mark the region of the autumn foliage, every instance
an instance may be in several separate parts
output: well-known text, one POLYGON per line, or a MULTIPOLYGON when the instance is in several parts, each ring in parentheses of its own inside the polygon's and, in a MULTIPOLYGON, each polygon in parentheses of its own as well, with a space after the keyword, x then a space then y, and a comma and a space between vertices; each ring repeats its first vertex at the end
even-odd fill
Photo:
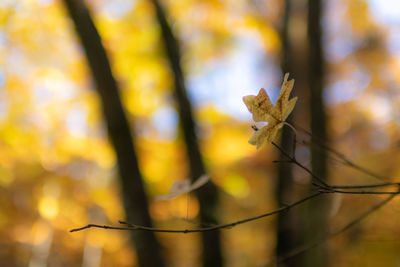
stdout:
MULTIPOLYGON (((223 229, 222 238, 225 265, 235 267, 264 265, 276 259, 276 213, 301 211, 303 203, 325 197, 331 201, 327 210, 330 232, 315 243, 305 244, 312 253, 313 245, 324 245, 335 256, 327 266, 395 266, 398 262, 399 217, 398 213, 399 141, 400 69, 397 30, 398 16, 392 14, 398 7, 384 8, 384 1, 342 0, 325 1, 323 30, 326 59, 326 80, 324 88, 324 102, 327 113, 329 142, 312 140, 308 115, 286 121, 291 111, 308 105, 308 94, 301 91, 290 98, 291 91, 302 83, 302 77, 284 75, 282 89, 279 65, 282 43, 280 29, 284 13, 282 1, 194 1, 162 1, 175 35, 180 37, 184 74, 187 78, 188 95, 193 105, 200 148, 209 176, 191 177, 176 105, 172 99, 174 82, 160 39, 161 35, 154 8, 149 0, 85 1, 91 12, 109 58, 129 123, 134 130, 135 145, 154 229, 193 229, 217 227, 211 223, 198 221, 200 204, 193 192, 211 181, 217 186, 220 202, 218 214, 223 229), (296 194, 285 196, 291 201, 282 207, 278 205, 275 196, 277 164, 292 164, 296 194), (310 172, 310 152, 312 148, 327 151, 330 182, 324 185, 310 172), (288 153, 283 160, 279 160, 281 127, 297 132, 295 154, 288 153), (316 183, 311 194, 308 186, 316 183), (307 197, 306 201, 290 206, 307 197)), ((0 266, 136 266, 138 255, 126 232, 92 228, 70 233, 71 229, 91 224, 129 227, 124 213, 121 185, 118 181, 117 157, 108 137, 100 101, 81 46, 62 1, 53 0, 0 1, 0 266)), ((200 234, 169 234, 156 232, 167 266, 199 266, 201 259, 200 234)), ((296 39, 306 30, 300 16, 292 24, 296 39)), ((294 51, 301 48, 299 43, 293 43, 294 51)))

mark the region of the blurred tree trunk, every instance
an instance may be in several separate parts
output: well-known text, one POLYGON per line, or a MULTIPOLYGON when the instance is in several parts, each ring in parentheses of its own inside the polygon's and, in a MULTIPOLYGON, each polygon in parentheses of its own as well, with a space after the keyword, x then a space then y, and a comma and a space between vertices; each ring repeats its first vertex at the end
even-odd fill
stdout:
MULTIPOLYGON (((186 146, 186 150, 189 160, 191 176, 193 180, 207 173, 203 162, 196 134, 196 126, 190 101, 187 95, 187 91, 185 87, 185 80, 181 65, 181 55, 178 41, 174 35, 167 19, 166 14, 162 6, 158 0, 151 0, 155 8, 157 18, 161 28, 163 40, 170 65, 174 75, 174 96, 176 100, 178 112, 186 146)), ((197 190, 196 192, 200 205, 200 218, 201 222, 212 224, 217 224, 217 218, 218 196, 216 186, 210 181, 204 186, 197 190)), ((209 267, 218 266, 222 266, 222 257, 220 235, 220 231, 202 232, 203 260, 203 265, 209 267)))
MULTIPOLYGON (((309 42, 308 63, 308 81, 310 88, 310 100, 312 143, 319 141, 326 142, 327 138, 326 127, 326 118, 323 100, 324 60, 322 41, 322 32, 321 25, 322 11, 321 0, 308 0, 308 38, 309 42)), ((308 227, 308 240, 315 240, 323 235, 327 232, 327 215, 328 205, 327 198, 323 197, 316 201, 308 203, 309 215, 310 221, 308 227)), ((312 171, 321 178, 327 180, 327 173, 326 150, 321 149, 317 146, 311 146, 311 161, 312 171)), ((329 262, 327 250, 325 246, 321 245, 307 252, 305 256, 307 266, 326 266, 329 262)))
MULTIPOLYGON (((151 226, 151 221, 148 210, 148 204, 134 148, 133 139, 127 119, 120 98, 117 84, 112 74, 111 68, 104 48, 99 35, 91 17, 89 11, 82 0, 64 0, 71 18, 75 25, 76 30, 84 48, 97 90, 100 96, 109 136, 117 156, 119 173, 122 188, 124 205, 127 218, 129 222, 141 225, 151 226)), ((133 240, 137 251, 138 265, 142 267, 153 267, 164 266, 160 247, 153 232, 143 231, 130 231, 133 240)))
MULTIPOLYGON (((307 106, 306 101, 307 97, 307 81, 305 69, 307 57, 306 16, 306 0, 285 0, 284 13, 284 19, 281 34, 282 43, 281 60, 281 69, 283 74, 289 72, 290 76, 289 79, 294 78, 295 82, 293 94, 299 96, 299 100, 294 111, 288 120, 300 125, 307 123, 307 106)), ((305 224, 304 215, 304 209, 298 208, 278 215, 277 230, 277 246, 276 251, 278 258, 282 256, 303 244, 305 224)), ((276 192, 278 202, 280 206, 290 203, 302 197, 306 190, 297 184, 293 178, 292 164, 280 163, 278 169, 278 182, 276 192)), ((291 154, 292 152, 294 137, 293 131, 287 127, 283 127, 281 142, 281 147, 291 154)), ((303 255, 298 255, 280 264, 279 266, 294 266, 299 267, 308 265, 303 265, 303 255)), ((284 155, 280 154, 280 160, 287 160, 284 155)))

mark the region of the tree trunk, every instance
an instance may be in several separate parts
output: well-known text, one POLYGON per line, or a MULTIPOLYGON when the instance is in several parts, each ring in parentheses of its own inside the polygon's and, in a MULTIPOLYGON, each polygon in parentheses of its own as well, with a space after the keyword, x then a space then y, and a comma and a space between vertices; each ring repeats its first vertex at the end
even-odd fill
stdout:
MULTIPOLYGON (((148 210, 148 204, 134 148, 133 139, 127 119, 120 98, 117 84, 112 74, 111 68, 104 48, 99 35, 88 10, 82 0, 64 0, 86 54, 87 59, 94 79, 95 86, 100 96, 104 115, 107 126, 109 137, 117 155, 119 175, 123 194, 123 201, 128 222, 141 225, 151 226, 151 221, 148 210)), ((160 247, 153 232, 141 231, 130 231, 133 240, 137 251, 138 261, 138 265, 149 267, 164 266, 160 247)))
MULTIPOLYGON (((277 232, 277 243, 276 252, 278 258, 289 252, 300 244, 300 239, 302 230, 302 226, 298 210, 291 210, 290 212, 278 213, 277 232)), ((301 75, 296 68, 295 59, 293 56, 293 49, 291 45, 293 38, 290 34, 291 32, 289 27, 294 24, 290 24, 291 12, 291 0, 286 0, 285 2, 283 26, 281 33, 282 46, 281 57, 281 68, 283 76, 287 72, 291 73, 289 78, 295 78, 295 85, 292 93, 298 95, 300 85, 298 79, 298 74, 301 75)), ((278 181, 276 194, 279 206, 282 206, 293 201, 298 193, 293 191, 297 189, 292 185, 294 185, 292 165, 282 163, 278 165, 278 181)), ((283 127, 281 141, 281 147, 291 155, 293 146, 294 136, 293 131, 287 127, 283 127)), ((290 259, 282 263, 278 266, 299 266, 301 255, 290 259)), ((288 121, 292 121, 298 112, 298 109, 294 109, 296 110, 289 116, 288 121)), ((288 160, 281 152, 280 156, 280 160, 288 160)))
MULTIPOLYGON (((308 35, 309 45, 308 60, 309 64, 308 71, 308 77, 310 89, 310 100, 312 143, 320 141, 326 142, 327 138, 326 127, 326 118, 323 100, 324 60, 322 42, 321 15, 321 0, 308 0, 308 35)), ((308 206, 310 219, 308 227, 308 236, 310 240, 314 240, 323 235, 327 232, 327 214, 328 204, 326 198, 322 198, 318 201, 310 202, 308 206)), ((312 171, 321 178, 327 180, 327 173, 326 150, 320 149, 316 146, 311 146, 311 159, 312 171)), ((307 266, 325 266, 329 261, 326 247, 322 245, 307 252, 305 255, 307 266)))
MULTIPOLYGON (((281 59, 281 69, 283 74, 289 72, 291 78, 295 78, 295 85, 292 93, 300 98, 293 113, 289 116, 288 121, 294 121, 298 124, 302 124, 307 121, 307 114, 303 111, 307 110, 306 100, 307 98, 307 82, 305 70, 307 57, 306 20, 305 14, 306 10, 306 2, 303 0, 285 0, 283 27, 281 33, 282 44, 281 59)), ((277 225, 277 246, 276 251, 278 259, 299 246, 303 244, 305 224, 304 215, 304 209, 299 208, 283 213, 279 213, 277 225)), ((305 190, 296 184, 293 174, 293 164, 280 163, 278 169, 278 182, 276 190, 276 194, 279 206, 282 206, 295 200, 301 198, 305 190)), ((294 136, 293 131, 287 127, 283 127, 281 142, 281 147, 291 155, 293 146, 294 136)), ((300 254, 283 262, 278 266, 294 266, 299 267, 308 265, 303 265, 303 255, 300 254)), ((285 156, 281 154, 279 160, 288 160, 285 156)))
MULTIPOLYGON (((196 126, 190 101, 187 95, 184 76, 180 62, 181 58, 178 41, 174 35, 167 20, 165 12, 158 0, 151 0, 156 10, 156 15, 161 28, 163 40, 170 65, 174 75, 174 95, 177 105, 178 112, 186 146, 186 151, 189 159, 190 169, 192 179, 196 179, 207 172, 204 165, 200 151, 196 133, 196 126)), ((217 216, 218 196, 216 186, 210 181, 204 186, 197 190, 196 192, 200 205, 200 220, 205 223, 212 224, 217 224, 217 216)), ((209 267, 218 266, 222 266, 222 257, 220 235, 220 231, 202 232, 203 260, 203 265, 209 267)))

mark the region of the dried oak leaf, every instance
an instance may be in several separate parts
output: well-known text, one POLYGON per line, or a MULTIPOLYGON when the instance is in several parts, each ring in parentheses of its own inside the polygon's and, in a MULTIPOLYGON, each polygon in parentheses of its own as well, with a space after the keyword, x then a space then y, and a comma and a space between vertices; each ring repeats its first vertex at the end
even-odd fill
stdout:
POLYGON ((264 88, 261 88, 257 96, 251 95, 243 97, 244 102, 249 110, 253 115, 253 119, 256 123, 262 121, 268 124, 256 131, 249 141, 250 144, 255 145, 259 148, 265 142, 272 142, 274 139, 279 129, 283 126, 286 119, 292 111, 297 101, 297 96, 289 100, 289 97, 294 85, 294 79, 288 81, 289 73, 286 73, 276 105, 274 106, 264 88))

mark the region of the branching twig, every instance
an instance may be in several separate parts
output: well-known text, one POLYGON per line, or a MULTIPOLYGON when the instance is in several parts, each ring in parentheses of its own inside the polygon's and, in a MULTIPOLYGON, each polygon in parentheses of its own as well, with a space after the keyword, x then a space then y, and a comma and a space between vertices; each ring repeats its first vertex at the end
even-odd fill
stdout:
POLYGON ((308 250, 313 248, 323 243, 344 232, 352 227, 367 217, 371 214, 379 209, 387 203, 394 198, 395 195, 392 195, 387 198, 374 206, 351 221, 341 228, 328 234, 325 236, 311 243, 302 246, 295 249, 283 256, 270 262, 266 266, 276 265, 283 262, 308 250))
MULTIPOLYGON (((291 156, 278 145, 276 143, 272 142, 273 145, 279 150, 280 150, 283 155, 288 158, 290 164, 291 163, 292 163, 298 166, 310 174, 312 177, 314 179, 326 187, 329 187, 329 185, 325 182, 321 178, 316 175, 310 170, 299 162, 298 162, 294 156, 291 156)), ((295 154, 295 151, 293 151, 293 154, 295 154)))
MULTIPOLYGON (((98 228, 116 230, 125 230, 134 231, 134 230, 155 232, 168 233, 194 233, 211 231, 231 228, 237 225, 242 224, 287 211, 292 208, 318 196, 329 193, 350 194, 390 194, 390 196, 351 221, 342 228, 330 233, 323 237, 318 239, 311 243, 304 245, 293 250, 287 254, 267 264, 270 265, 277 264, 287 260, 325 242, 338 235, 344 232, 380 208, 396 196, 400 191, 378 191, 356 190, 357 189, 377 188, 391 186, 400 186, 400 182, 390 182, 370 184, 352 185, 329 185, 320 177, 315 174, 308 168, 299 162, 295 156, 295 145, 293 155, 289 154, 273 141, 272 143, 288 160, 273 161, 279 163, 291 163, 296 165, 308 173, 315 180, 311 183, 317 188, 317 192, 293 203, 263 214, 229 223, 204 227, 193 229, 163 229, 138 225, 123 221, 118 222, 126 227, 113 226, 94 224, 89 224, 83 227, 73 229, 69 232, 76 232, 91 228, 98 228)), ((342 154, 330 148, 323 144, 317 144, 322 148, 327 150, 339 157, 343 163, 375 178, 382 179, 379 175, 376 175, 360 166, 355 164, 349 160, 342 154)), ((302 130, 311 135, 312 134, 303 129, 302 130)))
POLYGON ((283 161, 272 161, 275 163, 292 163, 296 165, 304 170, 311 175, 313 179, 320 183, 313 182, 312 184, 318 188, 320 192, 327 193, 331 193, 354 194, 400 194, 396 191, 353 191, 338 190, 341 189, 355 189, 370 188, 374 188, 397 185, 400 186, 400 182, 389 182, 372 184, 350 185, 330 185, 325 182, 322 178, 316 175, 308 168, 302 164, 293 156, 291 156, 278 145, 272 141, 272 144, 288 159, 283 161))
POLYGON ((394 185, 400 186, 400 183, 398 182, 389 182, 385 183, 368 184, 362 185, 333 185, 329 186, 332 188, 341 189, 353 189, 370 188, 374 188, 390 186, 396 186, 394 185))
POLYGON ((295 127, 291 124, 287 122, 283 121, 282 123, 287 126, 292 130, 293 134, 292 151, 292 158, 294 159, 296 158, 296 154, 294 153, 296 153, 297 137, 297 131, 295 127))
POLYGON ((349 194, 356 194, 375 195, 393 195, 400 194, 400 192, 396 191, 362 191, 364 190, 358 191, 352 191, 338 190, 330 188, 326 189, 322 188, 318 190, 323 193, 330 193, 349 194))
POLYGON ((321 192, 317 192, 293 203, 263 214, 229 223, 220 225, 195 229, 177 229, 179 230, 171 229, 163 229, 143 226, 137 225, 122 221, 119 221, 120 224, 126 225, 129 227, 119 227, 103 225, 93 224, 89 224, 83 227, 77 228, 70 230, 70 232, 75 232, 83 230, 90 228, 97 228, 117 230, 139 230, 155 232, 172 233, 191 233, 211 231, 222 229, 230 228, 235 226, 241 224, 256 220, 276 214, 282 212, 286 211, 300 204, 325 193, 321 192))
POLYGON ((122 221, 118 222, 128 227, 108 226, 109 225, 89 224, 83 227, 73 229, 69 232, 75 232, 91 228, 97 228, 117 230, 138 230, 155 232, 174 233, 191 233, 211 231, 230 228, 234 226, 263 218, 285 211, 306 201, 323 194, 329 193, 352 194, 388 194, 393 195, 388 198, 389 199, 400 193, 399 191, 369 191, 359 190, 361 191, 347 190, 348 189, 353 189, 374 188, 397 185, 400 186, 400 183, 393 182, 359 185, 329 185, 316 175, 308 168, 296 160, 295 155, 293 150, 293 156, 290 155, 274 142, 271 143, 289 160, 283 161, 274 161, 276 162, 293 163, 304 170, 311 175, 314 180, 319 183, 313 182, 313 185, 317 187, 318 192, 291 204, 284 206, 272 211, 259 215, 230 223, 194 229, 163 229, 137 225, 122 221))
MULTIPOLYGON (((313 142, 308 144, 311 146, 315 145, 320 147, 333 154, 339 158, 341 163, 346 165, 358 171, 368 175, 379 180, 388 180, 388 178, 375 173, 369 170, 364 167, 357 164, 347 158, 343 153, 339 152, 326 144, 323 140, 320 140, 316 137, 310 132, 302 127, 293 123, 294 122, 289 122, 293 125, 299 130, 305 133, 311 137, 313 137, 313 142)), ((303 141, 303 144, 307 145, 307 141, 303 141)))
POLYGON ((70 232, 75 232, 80 231, 91 228, 100 228, 104 229, 119 230, 135 230, 130 227, 120 227, 104 225, 92 224, 88 224, 88 225, 78 228, 71 229, 70 232))

